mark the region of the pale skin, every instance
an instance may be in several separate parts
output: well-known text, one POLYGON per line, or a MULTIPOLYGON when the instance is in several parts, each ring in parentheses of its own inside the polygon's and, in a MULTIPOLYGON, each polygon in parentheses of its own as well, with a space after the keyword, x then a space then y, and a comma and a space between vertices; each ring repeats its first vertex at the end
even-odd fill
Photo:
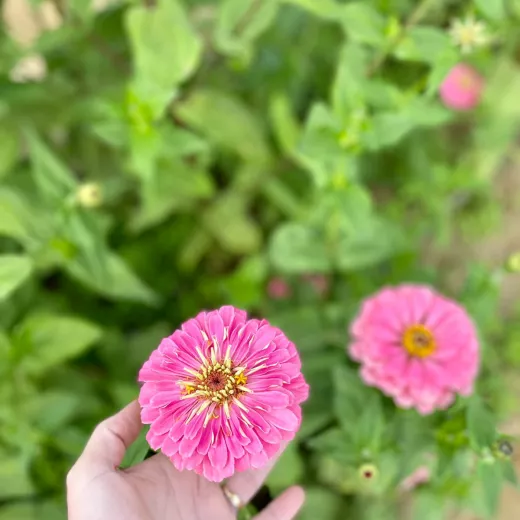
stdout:
MULTIPOLYGON (((157 454, 141 463, 126 470, 118 469, 129 446, 135 441, 142 427, 139 414, 139 405, 135 400, 115 415, 105 420, 96 427, 82 454, 67 476, 67 499, 69 520, 208 520, 234 520, 238 515, 225 496, 219 484, 213 483, 190 471, 179 472, 165 456, 157 454)), ((288 489, 256 516, 254 520, 290 520, 294 518, 304 502, 304 491, 296 486, 288 489)), ((227 489, 240 497, 242 503, 247 503, 261 487, 273 464, 268 467, 236 474, 226 482, 227 489)))

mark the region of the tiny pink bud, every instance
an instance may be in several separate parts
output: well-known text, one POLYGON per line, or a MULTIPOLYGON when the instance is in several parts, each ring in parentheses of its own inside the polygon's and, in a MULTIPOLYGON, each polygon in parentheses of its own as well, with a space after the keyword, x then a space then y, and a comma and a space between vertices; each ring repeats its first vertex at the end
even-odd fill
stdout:
POLYGON ((291 289, 287 282, 283 278, 279 277, 273 277, 269 282, 267 288, 267 293, 272 299, 279 300, 288 298, 291 294, 291 289))
POLYGON ((420 466, 411 474, 403 480, 400 484, 400 489, 403 491, 410 491, 420 485, 427 483, 430 479, 430 469, 426 466, 420 466))
POLYGON ((328 292, 329 288, 329 280, 327 276, 319 274, 305 274, 302 278, 312 286, 317 295, 324 296, 328 292))
POLYGON ((444 104, 449 108, 454 110, 463 111, 472 109, 479 103, 484 86, 484 78, 472 67, 463 63, 459 63, 452 68, 444 80, 440 87, 440 96, 444 104))

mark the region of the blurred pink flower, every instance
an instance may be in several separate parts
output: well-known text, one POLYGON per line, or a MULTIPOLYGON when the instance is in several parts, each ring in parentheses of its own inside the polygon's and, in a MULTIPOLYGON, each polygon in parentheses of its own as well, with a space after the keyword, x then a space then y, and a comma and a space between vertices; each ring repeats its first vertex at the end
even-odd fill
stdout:
POLYGON ((186 322, 170 336, 164 339, 143 366, 139 374, 139 381, 144 382, 139 395, 142 423, 151 425, 147 437, 150 446, 168 456, 178 470, 192 470, 212 481, 220 481, 238 471, 262 467, 279 452, 282 443, 293 439, 301 423, 301 404, 308 396, 308 387, 301 373, 301 364, 297 350, 281 331, 264 320, 247 319, 246 312, 227 306, 210 312, 202 312, 186 322))
POLYGON ((436 409, 445 409, 453 402, 456 393, 469 396, 473 391, 473 384, 478 372, 479 362, 479 348, 476 331, 470 317, 460 305, 424 286, 412 285, 385 288, 366 300, 351 327, 352 342, 349 347, 350 356, 362 364, 360 372, 365 384, 378 388, 393 398, 397 406, 404 408, 416 408, 422 415, 431 413, 436 409))
POLYGON ((430 478, 430 471, 428 467, 423 465, 417 468, 408 476, 400 483, 399 488, 403 491, 410 491, 422 484, 429 482, 430 478))
POLYGON ((480 74, 472 67, 463 63, 459 63, 452 68, 444 80, 440 87, 440 96, 446 106, 452 109, 461 111, 473 109, 479 103, 484 86, 484 80, 480 74))
POLYGON ((329 280, 327 276, 319 274, 306 274, 301 277, 311 285, 312 285, 316 293, 320 296, 324 296, 328 292, 329 286, 329 280))
POLYGON ((277 300, 285 299, 291 296, 291 289, 289 285, 283 278, 279 277, 273 277, 268 284, 267 291, 270 298, 277 300))

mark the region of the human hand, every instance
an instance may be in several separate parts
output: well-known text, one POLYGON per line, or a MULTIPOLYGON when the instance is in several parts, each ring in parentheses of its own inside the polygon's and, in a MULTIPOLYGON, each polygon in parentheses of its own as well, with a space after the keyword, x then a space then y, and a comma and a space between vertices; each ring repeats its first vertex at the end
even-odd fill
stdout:
MULTIPOLYGON (((221 486, 189 471, 179 472, 164 455, 158 454, 133 467, 123 470, 118 469, 129 446, 135 441, 142 427, 139 404, 134 401, 115 415, 105 420, 96 427, 82 454, 67 476, 68 520, 205 520, 209 518, 216 520, 231 520, 236 518, 237 512, 224 493, 221 486)), ((300 487, 291 487, 256 516, 254 520, 292 520, 304 502, 304 493, 300 487)), ((227 490, 239 497, 243 504, 247 503, 261 487, 271 468, 271 464, 264 468, 235 474, 226 483, 227 490)))

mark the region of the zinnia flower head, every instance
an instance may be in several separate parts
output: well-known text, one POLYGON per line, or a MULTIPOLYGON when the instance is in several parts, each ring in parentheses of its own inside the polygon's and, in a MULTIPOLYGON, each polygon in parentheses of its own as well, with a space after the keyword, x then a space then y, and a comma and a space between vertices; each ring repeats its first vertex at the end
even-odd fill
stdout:
POLYGON ((431 478, 430 469, 426 466, 422 465, 417 468, 400 483, 399 488, 403 491, 410 491, 419 486, 428 482, 431 478))
POLYGON ((279 452, 282 443, 293 438, 301 423, 301 404, 308 397, 308 387, 301 373, 301 364, 297 350, 281 331, 264 320, 248 319, 245 312, 227 305, 218 310, 201 313, 186 322, 170 336, 164 339, 143 366, 139 374, 139 380, 144 383, 140 391, 141 417, 143 423, 151 425, 146 438, 153 450, 160 450, 169 457, 178 470, 192 470, 212 481, 220 481, 238 471, 262 467, 279 452))
POLYGON ((484 86, 484 79, 472 66, 461 63, 454 66, 450 71, 440 86, 440 96, 446 106, 455 110, 469 110, 475 107, 479 103, 484 86))
POLYGON ((486 26, 483 22, 475 20, 473 16, 469 16, 464 19, 456 19, 452 21, 449 31, 451 37, 454 44, 461 49, 461 52, 466 54, 471 52, 477 48, 483 47, 489 43, 489 37, 486 26))
POLYGON ((473 392, 473 384, 478 372, 479 360, 479 349, 476 331, 470 317, 460 305, 437 293, 428 287, 416 285, 403 285, 386 288, 364 301, 360 312, 351 326, 352 341, 349 348, 350 356, 361 363, 361 376, 366 384, 380 389, 394 400, 397 406, 404 408, 415 408, 422 414, 428 414, 437 409, 445 409, 453 402, 456 394, 469 395, 473 392))

